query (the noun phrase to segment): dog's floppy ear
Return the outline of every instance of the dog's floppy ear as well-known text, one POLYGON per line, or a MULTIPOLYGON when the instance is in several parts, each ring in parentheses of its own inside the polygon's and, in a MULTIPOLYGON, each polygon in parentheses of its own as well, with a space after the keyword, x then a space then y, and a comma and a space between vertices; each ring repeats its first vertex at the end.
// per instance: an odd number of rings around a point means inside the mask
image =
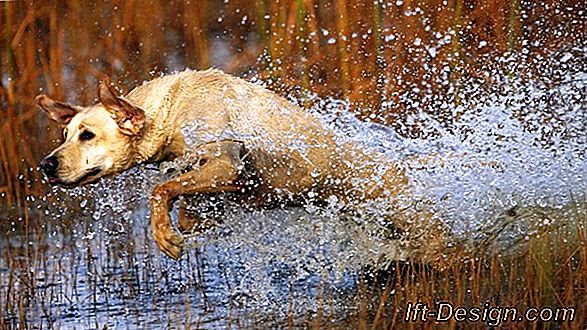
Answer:
POLYGON ((117 123, 122 132, 127 135, 138 135, 142 130, 145 120, 145 115, 143 110, 134 106, 120 97, 118 97, 116 91, 111 86, 109 79, 106 78, 100 82, 99 87, 99 93, 98 93, 100 101, 111 114, 113 118, 117 123))
POLYGON ((46 95, 42 94, 35 97, 36 104, 48 114, 49 118, 53 120, 62 125, 67 125, 71 120, 79 111, 79 109, 73 106, 59 102, 53 100, 46 95))

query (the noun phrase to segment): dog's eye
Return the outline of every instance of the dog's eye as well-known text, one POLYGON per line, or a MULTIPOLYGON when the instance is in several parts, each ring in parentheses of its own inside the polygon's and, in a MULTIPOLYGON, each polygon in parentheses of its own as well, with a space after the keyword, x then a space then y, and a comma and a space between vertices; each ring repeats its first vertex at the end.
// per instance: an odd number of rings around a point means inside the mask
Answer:
POLYGON ((67 139, 68 134, 67 130, 63 130, 63 135, 64 139, 67 139))
POLYGON ((79 138, 81 141, 85 141, 93 139, 95 136, 96 135, 92 132, 87 130, 85 130, 80 133, 79 138))

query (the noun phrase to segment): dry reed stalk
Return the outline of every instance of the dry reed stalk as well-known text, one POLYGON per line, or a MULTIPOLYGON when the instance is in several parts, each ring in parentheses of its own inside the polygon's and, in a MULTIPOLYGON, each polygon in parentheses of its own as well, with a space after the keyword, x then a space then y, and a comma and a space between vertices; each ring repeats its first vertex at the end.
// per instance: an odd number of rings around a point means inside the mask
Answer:
MULTIPOLYGON (((296 21, 295 26, 296 36, 295 38, 299 61, 298 68, 301 72, 301 77, 300 85, 305 90, 310 90, 310 80, 308 64, 308 50, 307 46, 308 42, 308 26, 306 23, 307 18, 306 5, 304 0, 296 0, 295 4, 296 12, 296 21)), ((305 99, 303 103, 307 103, 305 99)))
POLYGON ((350 78, 350 73, 348 41, 349 37, 350 37, 348 24, 349 20, 347 10, 347 2, 343 0, 336 0, 336 15, 337 29, 336 33, 333 33, 337 47, 338 57, 338 68, 340 72, 339 77, 340 81, 339 82, 342 94, 345 98, 349 96, 352 85, 350 78))
MULTIPOLYGON (((2 107, 0 151, 0 194, 4 193, 0 207, 14 206, 23 212, 22 231, 32 241, 43 234, 42 220, 31 218, 26 195, 43 193, 38 173, 29 173, 28 168, 35 167, 43 152, 54 146, 49 141, 59 136, 57 129, 46 130, 47 121, 37 115, 31 101, 40 88, 54 96, 90 104, 95 98, 95 80, 102 72, 119 77, 129 86, 148 77, 151 70, 156 73, 166 71, 166 55, 178 49, 181 62, 193 67, 206 67, 211 59, 208 39, 219 27, 217 12, 220 6, 208 1, 203 8, 187 3, 121 1, 83 4, 72 0, 47 4, 18 2, 0 4, 0 75, 11 78, 8 82, 0 81, 0 103, 2 107), (177 40, 186 41, 185 52, 178 47, 177 40), (168 40, 166 36, 177 34, 177 39, 168 40)), ((520 1, 447 1, 404 1, 403 6, 385 6, 381 2, 292 0, 273 2, 256 0, 254 9, 255 25, 237 26, 245 12, 227 11, 222 28, 230 28, 234 35, 226 38, 232 47, 244 47, 246 33, 258 33, 260 47, 267 48, 276 66, 271 74, 289 84, 300 84, 321 94, 346 97, 365 108, 374 100, 375 110, 380 98, 395 100, 397 107, 391 109, 400 116, 406 114, 398 96, 427 79, 420 67, 423 62, 436 67, 466 59, 456 53, 486 54, 488 50, 476 50, 479 40, 486 41, 499 51, 517 50, 519 37, 531 20, 521 18, 520 1), (425 44, 435 42, 432 33, 425 31, 424 19, 405 15, 405 10, 422 7, 433 32, 446 33, 451 28, 461 32, 462 36, 454 36, 450 45, 438 48, 436 57, 411 56, 410 49, 417 37, 425 44), (375 80, 380 77, 390 81, 382 88, 377 87, 375 80), (378 67, 375 54, 383 56, 385 67, 378 67), (368 38, 352 38, 353 31, 368 38), (384 41, 391 33, 397 37, 392 41, 384 41), (307 63, 298 63, 301 57, 307 57, 307 63), (327 42, 332 37, 336 37, 336 44, 327 42)), ((533 238, 533 246, 526 255, 511 262, 496 255, 490 258, 472 259, 468 264, 451 266, 448 271, 440 273, 418 273, 408 266, 406 278, 397 267, 393 274, 394 282, 383 290, 372 327, 405 327, 402 314, 407 301, 442 299, 458 304, 480 304, 488 300, 496 305, 517 304, 539 307, 551 302, 566 307, 577 303, 577 322, 560 326, 577 329, 586 322, 587 308, 583 297, 587 286, 587 251, 584 215, 577 215, 583 220, 576 228, 578 247, 564 245, 560 235, 545 239, 533 238)), ((2 256, 9 268, 25 269, 43 262, 42 252, 27 248, 21 251, 5 250, 2 256)), ((0 309, 0 328, 6 310, 22 324, 27 323, 24 296, 8 289, 0 294, 8 309, 0 309)), ((542 26, 553 26, 558 22, 552 12, 538 6, 526 9, 527 17, 542 17, 542 26)), ((31 290, 36 286, 34 278, 17 279, 15 270, 0 280, 0 287, 13 288, 17 280, 31 290)), ((369 311, 361 309, 360 315, 352 321, 363 328, 370 324, 369 311)), ((563 37, 550 42, 550 36, 531 35, 544 44, 564 45, 563 37)), ((553 1, 548 2, 549 6, 578 6, 580 1, 553 1)), ((141 278, 146 279, 156 266, 151 259, 141 278)), ((289 327, 294 327, 293 301, 290 301, 289 327)), ((233 0, 231 6, 245 8, 250 2, 233 0)), ((319 325, 329 322, 321 315, 314 321, 319 325)), ((409 324, 410 328, 431 327, 431 324, 409 324)), ((444 88, 432 81, 433 92, 444 88)), ((98 270, 88 259, 87 269, 98 270)), ((87 252, 91 257, 94 251, 87 245, 87 252)), ((146 290, 154 289, 148 280, 146 290)), ((511 328, 525 328, 523 324, 511 328)))
POLYGON ((292 81, 291 76, 293 74, 297 77, 301 76, 296 73, 296 67, 300 61, 298 57, 299 55, 298 45, 299 43, 298 26, 296 26, 298 14, 298 0, 289 0, 284 3, 285 21, 283 31, 283 36, 281 40, 281 52, 283 56, 283 62, 280 66, 281 80, 281 84, 290 85, 292 81), (285 62, 285 58, 290 58, 292 59, 291 63, 285 62))
MULTIPOLYGON (((269 16, 269 36, 267 48, 269 51, 269 55, 273 66, 269 68, 272 72, 275 70, 281 70, 282 51, 283 47, 279 42, 284 42, 282 35, 286 29, 282 28, 286 25, 284 21, 286 7, 283 2, 277 1, 270 1, 268 14, 269 16)), ((278 74, 279 77, 282 77, 278 74)))
MULTIPOLYGON (((502 1, 495 0, 466 2, 462 0, 442 1, 405 0, 402 4, 356 0, 349 2, 334 0, 318 2, 312 0, 252 1, 236 0, 227 5, 209 2, 166 3, 161 0, 138 4, 135 0, 104 3, 84 3, 63 0, 49 3, 2 2, 2 58, 0 70, 13 78, 6 86, 2 86, 0 95, 14 106, 30 99, 42 85, 51 96, 74 98, 86 103, 94 100, 96 92, 83 86, 96 86, 94 77, 104 73, 122 78, 124 83, 132 84, 148 77, 148 72, 166 72, 166 57, 177 55, 186 66, 204 68, 210 64, 210 35, 221 28, 231 32, 227 39, 235 49, 243 49, 250 33, 258 35, 259 48, 267 48, 274 65, 271 75, 290 85, 298 84, 324 95, 332 95, 349 99, 360 108, 362 118, 379 109, 382 99, 393 101, 392 107, 383 116, 387 124, 406 116, 408 104, 402 104, 399 96, 428 78, 421 68, 423 61, 440 68, 448 59, 454 67, 457 60, 449 56, 458 52, 483 53, 489 50, 477 50, 478 40, 484 40, 500 51, 515 48, 525 23, 546 14, 545 26, 553 27, 557 18, 540 6, 530 6, 524 19, 520 14, 520 2, 516 0, 502 1), (447 33, 450 26, 456 31, 449 48, 439 47, 434 58, 424 57, 419 50, 413 50, 416 37, 425 45, 435 41, 433 32, 447 33), (81 86, 78 90, 65 93, 65 86, 81 86), (246 14, 253 23, 240 24, 246 14), (225 16, 222 22, 216 21, 220 12, 225 16), (408 10, 415 13, 419 7, 418 14, 405 15, 408 10), (388 35, 396 36, 394 40, 385 40, 388 35), (381 63, 376 62, 378 53, 382 58, 381 63), (336 43, 328 42, 335 37, 336 43), (164 17, 179 17, 171 20, 164 17)), ((445 86, 429 81, 433 91, 444 90, 445 86)), ((12 195, 22 194, 24 189, 15 194, 16 185, 11 185, 12 195)), ((570 1, 566 6, 577 6, 579 1, 570 1)), ((560 6, 559 2, 552 0, 548 6, 560 6)), ((453 80, 459 78, 453 69, 453 80)), ((30 126, 44 125, 44 121, 30 126)), ((242 68, 241 64, 231 67, 242 68)))
POLYGON ((390 275, 386 282, 384 291, 381 296, 379 304, 371 325, 371 329, 376 329, 378 325, 382 322, 383 316, 385 312, 385 307, 388 302, 391 293, 394 288, 391 281, 392 277, 390 275))
POLYGON ((12 204, 14 198, 13 193, 15 189, 12 186, 13 183, 12 176, 10 169, 10 165, 8 161, 7 151, 6 151, 4 143, 4 138, 0 143, 0 157, 2 157, 2 179, 5 183, 5 186, 3 186, 3 193, 5 194, 5 198, 3 198, 3 207, 8 208, 9 205, 12 204))
POLYGON ((255 18, 256 18, 255 24, 257 28, 257 34, 262 45, 268 45, 269 39, 269 32, 270 34, 269 25, 269 19, 265 17, 268 13, 268 7, 267 0, 255 0, 254 3, 255 18))
POLYGON ((518 37, 520 34, 520 21, 519 14, 520 16, 521 5, 520 0, 509 0, 508 12, 509 12, 508 32, 508 36, 507 41, 508 51, 514 51, 517 45, 518 37))

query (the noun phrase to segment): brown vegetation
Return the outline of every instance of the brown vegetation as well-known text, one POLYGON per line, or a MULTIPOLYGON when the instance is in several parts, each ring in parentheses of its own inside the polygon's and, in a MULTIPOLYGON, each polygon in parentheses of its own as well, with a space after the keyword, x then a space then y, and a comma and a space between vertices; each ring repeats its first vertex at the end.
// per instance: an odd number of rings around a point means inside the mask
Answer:
POLYGON ((480 75, 488 71, 496 53, 520 50, 522 38, 531 52, 568 43, 581 36, 580 11, 582 1, 531 1, 522 5, 519 0, 382 1, 240 0, 226 2, 144 1, 81 2, 64 0, 47 2, 9 1, 0 3, 1 46, 0 92, 2 139, 0 143, 0 161, 2 168, 0 191, 3 207, 12 204, 24 209, 24 196, 40 191, 38 172, 34 170, 42 153, 59 134, 47 128, 47 123, 32 104, 33 97, 42 91, 58 99, 87 103, 95 99, 97 81, 103 73, 130 87, 154 75, 187 67, 201 69, 214 65, 238 75, 252 68, 264 79, 275 82, 274 86, 300 86, 324 96, 330 95, 351 100, 360 116, 377 115, 377 120, 392 124, 403 119, 412 110, 401 95, 415 92, 422 100, 420 108, 446 97, 452 102, 458 102, 458 95, 449 95, 447 81, 456 82, 461 75, 480 75), (447 65, 452 68, 449 79, 440 75, 440 69, 447 65), (383 100, 392 101, 391 106, 380 108, 383 100))
MULTIPOLYGON (((55 98, 87 104, 95 101, 98 79, 105 74, 127 87, 157 75, 188 67, 198 69, 215 66, 237 75, 244 75, 251 70, 276 90, 284 92, 286 87, 298 86, 321 95, 349 99, 360 118, 375 115, 376 120, 392 125, 403 120, 414 109, 406 100, 421 99, 419 106, 442 120, 454 120, 434 111, 434 103, 440 100, 459 104, 459 82, 464 75, 490 82, 496 56, 509 51, 517 55, 523 47, 529 54, 537 54, 585 40, 583 0, 537 0, 430 0, 376 1, 354 0, 298 0, 162 1, 117 0, 102 2, 64 1, 0 1, 0 211, 23 217, 23 236, 34 241, 45 233, 43 218, 29 216, 30 196, 40 196, 46 191, 36 167, 42 155, 54 145, 60 134, 33 106, 33 97, 43 91, 55 98), (450 69, 445 77, 440 71, 445 66, 450 69)), ((486 255, 472 256, 442 272, 416 271, 410 266, 398 270, 381 290, 365 288, 360 294, 358 313, 344 322, 358 328, 420 328, 422 324, 403 324, 404 309, 408 301, 434 302, 444 300, 460 306, 481 305, 487 301, 493 306, 576 306, 576 322, 555 325, 565 329, 583 329, 586 323, 587 257, 585 230, 586 212, 581 207, 573 225, 531 239, 521 252, 513 256, 486 255), (373 295, 380 305, 370 306, 373 295)), ((0 328, 8 327, 4 320, 5 313, 16 315, 23 329, 26 325, 26 308, 29 299, 36 299, 34 277, 27 277, 29 267, 44 265, 43 247, 27 247, 22 251, 12 247, 0 252, 10 270, 10 277, 0 279, 0 287, 13 288, 20 282, 24 293, 0 290, 0 328)), ((308 326, 338 326, 325 309, 308 326)), ((544 323, 508 323, 508 328, 542 328, 544 323)), ((298 318, 291 317, 291 325, 299 326, 298 318)), ((447 328, 460 328, 461 324, 449 323, 447 328)))

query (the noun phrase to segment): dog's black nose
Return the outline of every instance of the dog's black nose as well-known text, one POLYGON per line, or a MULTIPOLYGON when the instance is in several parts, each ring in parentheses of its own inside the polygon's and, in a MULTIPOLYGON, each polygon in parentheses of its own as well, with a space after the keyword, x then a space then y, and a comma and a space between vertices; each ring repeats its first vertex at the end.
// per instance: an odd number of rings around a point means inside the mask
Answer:
POLYGON ((40 165, 43 171, 46 175, 50 177, 54 177, 56 173, 59 166, 59 160, 57 157, 53 156, 48 156, 50 157, 47 157, 41 161, 40 165))

